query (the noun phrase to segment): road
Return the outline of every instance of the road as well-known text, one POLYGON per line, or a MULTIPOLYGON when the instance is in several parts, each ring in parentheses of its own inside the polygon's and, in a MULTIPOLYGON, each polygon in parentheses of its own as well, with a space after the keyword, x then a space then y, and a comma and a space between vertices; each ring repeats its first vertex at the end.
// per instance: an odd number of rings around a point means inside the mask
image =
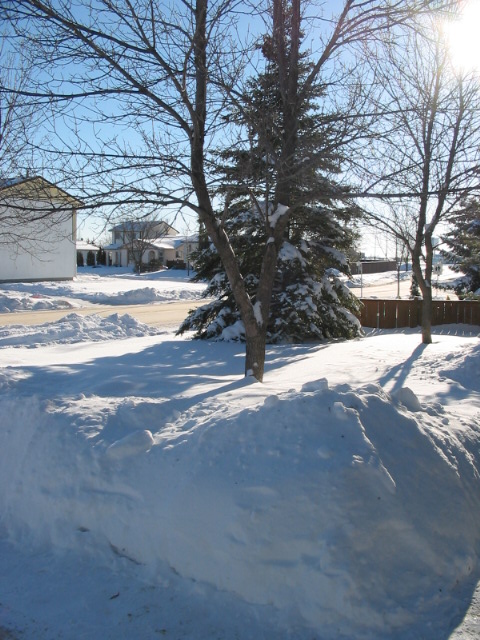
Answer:
MULTIPOLYGON (((206 303, 206 299, 165 303, 154 303, 134 305, 89 305, 84 307, 64 309, 31 311, 22 311, 10 313, 0 313, 0 326, 6 326, 15 324, 24 325, 33 325, 56 321, 72 312, 81 315, 90 315, 95 314, 105 317, 117 313, 121 315, 129 314, 139 321, 154 327, 177 328, 186 317, 189 311, 206 303)), ((397 298, 397 282, 393 282, 376 285, 364 286, 362 290, 358 287, 349 290, 357 296, 380 298, 397 298)), ((400 297, 407 300, 410 296, 410 279, 401 281, 400 286, 400 297)), ((451 290, 448 295, 452 299, 457 299, 451 290)), ((436 287, 433 291, 435 299, 437 292, 436 287)), ((440 297, 444 297, 445 293, 441 292, 440 297)))
MULTIPOLYGON (((381 284, 365 285, 362 289, 359 287, 350 288, 350 291, 356 295, 357 297, 386 299, 397 298, 398 289, 398 285, 396 281, 381 284)), ((400 280, 400 299, 410 299, 411 279, 400 280)), ((446 291, 441 289, 437 289, 434 282, 433 292, 433 297, 443 299, 448 295, 450 299, 454 300, 458 298, 451 289, 446 291)))
MULTIPOLYGON (((368 298, 372 297, 381 298, 397 298, 398 286, 396 282, 391 283, 387 283, 376 285, 363 286, 363 288, 355 287, 350 288, 350 291, 358 297, 363 297, 368 298)), ((411 283, 409 279, 408 281, 401 281, 400 286, 400 294, 401 298, 410 298, 410 291, 411 283)))
POLYGON ((129 314, 139 321, 154 327, 177 328, 185 318, 189 310, 205 304, 205 300, 137 305, 94 305, 71 309, 42 310, 38 311, 23 311, 11 313, 0 313, 0 326, 6 326, 15 324, 24 325, 33 325, 56 321, 69 314, 74 313, 81 315, 91 315, 95 314, 104 317, 117 313, 120 315, 129 314))

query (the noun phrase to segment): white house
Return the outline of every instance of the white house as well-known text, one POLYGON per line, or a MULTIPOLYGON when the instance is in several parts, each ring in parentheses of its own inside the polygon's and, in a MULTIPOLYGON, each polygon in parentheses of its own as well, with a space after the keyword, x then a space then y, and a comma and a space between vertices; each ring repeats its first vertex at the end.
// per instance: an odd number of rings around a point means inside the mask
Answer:
POLYGON ((0 281, 31 281, 72 279, 76 274, 76 210, 82 206, 81 202, 44 178, 37 177, 0 180, 0 281))
POLYGON ((83 265, 87 265, 88 261, 88 254, 91 253, 93 254, 95 264, 97 264, 97 260, 98 254, 100 247, 92 243, 81 240, 76 240, 77 262, 78 266, 78 258, 80 253, 83 261, 83 265))
POLYGON ((126 221, 112 228, 112 243, 104 247, 107 254, 107 264, 114 266, 134 266, 136 262, 146 266, 153 265, 160 267, 177 265, 185 268, 190 262, 190 254, 198 248, 198 235, 181 235, 170 225, 163 221, 141 220, 143 221, 126 221))

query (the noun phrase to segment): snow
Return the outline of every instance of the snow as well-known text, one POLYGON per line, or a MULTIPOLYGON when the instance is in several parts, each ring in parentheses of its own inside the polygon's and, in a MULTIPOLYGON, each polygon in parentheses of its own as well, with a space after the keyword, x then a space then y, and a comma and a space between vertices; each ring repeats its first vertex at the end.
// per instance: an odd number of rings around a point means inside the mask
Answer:
POLYGON ((258 325, 260 326, 263 324, 262 311, 261 303, 258 300, 253 306, 253 308, 255 319, 258 325))
MULTIPOLYGON (((208 639, 294 640, 479 638, 478 610, 467 612, 480 576, 478 557, 480 537, 480 328, 461 325, 435 327, 433 345, 422 346, 418 330, 373 331, 354 341, 268 347, 264 384, 244 376, 244 345, 237 343, 200 343, 114 313, 115 306, 108 318, 70 314, 60 321, 32 327, 12 325, 0 331, 0 636, 36 640, 103 640, 167 638, 208 639)), ((160 298, 173 292, 197 295, 188 280, 109 275, 86 274, 71 284, 2 285, 1 293, 52 296, 88 305, 96 293, 114 299, 122 292, 154 288, 160 298)))
POLYGON ((279 254, 279 260, 285 262, 292 262, 296 260, 302 265, 305 265, 306 262, 304 257, 300 251, 296 247, 290 243, 285 240, 280 249, 279 254))
POLYGON ((57 322, 30 326, 14 325, 4 328, 0 327, 0 348, 7 346, 36 347, 46 344, 71 344, 86 341, 95 342, 113 339, 119 339, 136 336, 157 335, 162 331, 144 325, 128 314, 113 314, 106 318, 95 315, 84 317, 74 313, 65 316, 57 322))
POLYGON ((91 304, 126 305, 171 302, 181 300, 199 300, 207 285, 190 282, 186 270, 167 270, 139 275, 132 273, 132 268, 84 267, 78 269, 78 275, 73 281, 20 283, 2 284, 0 291, 0 313, 29 310, 68 308, 72 309, 91 304))
POLYGON ((274 229, 279 220, 289 211, 289 207, 281 204, 278 204, 276 209, 273 213, 268 215, 268 221, 271 229, 274 229))
MULTIPOLYGON (((360 288, 361 284, 366 290, 367 295, 369 289, 388 284, 391 286, 391 296, 395 297, 397 293, 397 289, 393 286, 400 277, 400 282, 406 282, 410 285, 412 276, 411 265, 406 271, 406 265, 402 263, 400 273, 396 271, 391 271, 369 274, 357 274, 352 276, 345 284, 350 288, 360 288)), ((461 275, 453 270, 449 265, 442 265, 442 273, 435 276, 435 287, 438 281, 440 291, 436 292, 437 297, 442 292, 444 298, 447 294, 452 299, 456 299, 453 288, 461 275)))

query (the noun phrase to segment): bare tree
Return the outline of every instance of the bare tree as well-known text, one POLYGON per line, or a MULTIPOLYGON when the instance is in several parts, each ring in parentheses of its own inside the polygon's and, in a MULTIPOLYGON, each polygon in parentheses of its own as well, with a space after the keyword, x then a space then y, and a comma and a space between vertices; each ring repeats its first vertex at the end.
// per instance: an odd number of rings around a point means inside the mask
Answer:
POLYGON ((1 33, 0 38, 0 246, 6 247, 13 256, 20 251, 31 253, 46 252, 51 244, 60 241, 60 223, 72 215, 70 206, 63 212, 61 202, 62 198, 58 199, 58 193, 52 193, 53 185, 35 178, 31 171, 33 167, 31 163, 34 137, 39 128, 39 118, 34 106, 21 93, 27 88, 32 77, 32 68, 26 60, 15 54, 6 41, 6 33, 1 33))
POLYGON ((28 86, 29 79, 29 71, 25 62, 9 51, 5 39, 5 35, 0 34, 0 179, 12 178, 24 175, 28 166, 29 144, 34 128, 39 124, 35 120, 33 107, 20 95, 21 91, 28 86))
POLYGON ((371 180, 369 191, 385 203, 380 207, 373 206, 369 214, 375 225, 388 231, 407 247, 412 261, 412 267, 423 298, 422 315, 422 343, 431 343, 432 297, 432 275, 435 235, 439 235, 442 223, 447 222, 458 203, 470 193, 478 193, 480 182, 478 178, 480 166, 480 97, 478 81, 475 77, 456 73, 449 62, 447 48, 434 24, 429 22, 428 35, 411 32, 402 36, 400 47, 389 42, 381 46, 374 55, 376 80, 381 89, 377 94, 374 107, 381 114, 376 131, 376 141, 371 143, 365 155, 371 180))
MULTIPOLYGON (((320 48, 301 87, 298 80, 302 16, 300 0, 273 0, 271 31, 280 70, 284 125, 272 206, 265 214, 267 233, 260 279, 254 301, 247 293, 238 263, 221 218, 226 207, 217 207, 213 197, 216 192, 209 169, 209 152, 232 126, 221 117, 225 101, 234 99, 251 53, 241 45, 236 25, 247 7, 237 0, 200 0, 161 4, 153 0, 84 0, 73 5, 66 0, 18 0, 0 8, 0 16, 14 26, 18 35, 34 44, 35 58, 43 67, 39 85, 21 93, 54 109, 57 123, 75 110, 75 135, 62 153, 79 161, 72 178, 84 177, 85 190, 81 198, 92 206, 118 204, 119 199, 135 204, 150 203, 190 207, 197 215, 220 255, 245 327, 246 345, 246 373, 262 381, 264 372, 266 329, 277 259, 293 207, 290 195, 297 169, 297 118, 303 96, 326 68, 329 61, 347 47, 377 37, 386 30, 414 19, 418 14, 443 4, 437 0, 406 0, 389 3, 378 0, 343 0, 336 15, 322 15, 320 48), (113 128, 109 138, 104 137, 100 147, 88 138, 87 128, 98 136, 105 122, 113 128), (291 13, 290 46, 285 43, 286 12, 291 13), (114 128, 127 127, 135 141, 119 137, 114 128), (88 172, 98 181, 104 179, 103 193, 98 193, 88 172), (92 159, 97 163, 93 171, 89 166, 92 159)), ((52 136, 65 137, 57 130, 52 131, 52 136)))

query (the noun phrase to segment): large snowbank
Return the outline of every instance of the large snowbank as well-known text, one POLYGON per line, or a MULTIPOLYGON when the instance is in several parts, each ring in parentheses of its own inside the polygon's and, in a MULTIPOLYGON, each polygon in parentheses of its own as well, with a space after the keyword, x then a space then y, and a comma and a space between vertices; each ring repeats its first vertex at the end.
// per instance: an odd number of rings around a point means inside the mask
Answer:
POLYGON ((83 317, 74 313, 70 313, 58 321, 29 326, 13 325, 6 327, 0 327, 0 348, 13 345, 20 346, 36 347, 46 344, 69 344, 87 341, 93 342, 139 336, 155 335, 162 332, 138 321, 130 315, 126 314, 121 315, 115 314, 105 318, 94 315, 83 317))
MULTIPOLYGON (((45 363, 28 366, 25 362, 3 370, 0 404, 0 508, 2 527, 16 544, 91 555, 99 566, 110 567, 120 559, 128 564, 121 570, 153 584, 163 584, 170 572, 210 589, 228 592, 266 617, 265 637, 281 637, 362 638, 438 638, 461 612, 460 596, 478 571, 477 556, 480 537, 479 446, 479 383, 466 385, 461 366, 478 358, 478 338, 442 335, 427 349, 419 349, 415 332, 383 332, 365 339, 319 347, 280 347, 270 350, 267 380, 263 385, 243 380, 239 346, 198 344, 164 335, 123 342, 123 352, 93 359, 89 345, 67 353, 56 366, 52 357, 56 347, 43 347, 45 363), (361 368, 365 382, 353 385, 348 378, 361 368)), ((3 363, 19 352, 4 348, 3 363)))
MULTIPOLYGON (((149 328, 137 323, 135 337, 112 339, 130 319, 110 316, 109 327, 95 327, 102 342, 75 342, 67 322, 43 327, 51 339, 35 350, 39 338, 25 330, 22 347, 18 328, 5 329, 0 366, 0 555, 6 556, 0 578, 0 626, 17 627, 25 640, 150 638, 161 636, 199 640, 215 637, 251 639, 445 639, 462 618, 479 573, 480 509, 480 394, 478 329, 460 326, 436 328, 433 345, 423 346, 416 330, 373 332, 363 339, 325 344, 270 347, 264 385, 243 378, 242 345, 197 343, 165 333, 151 336, 149 328), (6 345, 9 330, 15 347, 6 345)), ((90 318, 75 318, 79 334, 88 336, 90 318)))

